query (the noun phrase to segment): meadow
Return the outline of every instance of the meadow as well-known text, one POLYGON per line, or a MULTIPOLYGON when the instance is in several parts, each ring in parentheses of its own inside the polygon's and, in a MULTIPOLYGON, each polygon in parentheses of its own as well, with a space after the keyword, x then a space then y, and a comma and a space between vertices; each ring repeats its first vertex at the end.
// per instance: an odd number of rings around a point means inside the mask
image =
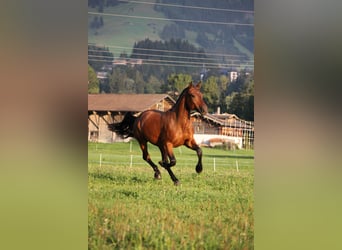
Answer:
MULTIPOLYGON (((173 169, 181 184, 175 187, 166 170, 161 167, 162 180, 153 180, 153 169, 142 160, 140 150, 135 140, 130 143, 115 143, 111 144, 93 143, 88 144, 88 249, 253 249, 254 233, 253 209, 254 205, 253 187, 254 179, 254 150, 240 150, 230 151, 222 149, 203 148, 203 172, 198 175, 195 171, 197 157, 195 152, 184 147, 176 148, 175 153, 177 160, 177 164, 173 169)), ((160 159, 159 149, 149 144, 149 149, 152 159, 157 163, 160 159)))

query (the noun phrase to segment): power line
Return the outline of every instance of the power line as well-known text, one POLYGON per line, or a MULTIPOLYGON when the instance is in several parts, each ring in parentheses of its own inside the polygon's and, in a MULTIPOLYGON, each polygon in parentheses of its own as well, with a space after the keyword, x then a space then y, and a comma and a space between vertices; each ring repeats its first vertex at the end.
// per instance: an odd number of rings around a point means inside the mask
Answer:
MULTIPOLYGON (((204 64, 206 69, 207 68, 213 68, 211 69, 230 67, 245 67, 254 68, 254 65, 246 64, 228 64, 210 63, 197 63, 185 61, 172 61, 166 60, 148 59, 144 59, 142 65, 147 64, 151 65, 168 66, 194 67, 201 68, 202 68, 204 64)), ((113 63, 113 60, 104 60, 98 59, 88 58, 88 61, 92 61, 103 62, 113 63)), ((88 55, 91 57, 99 57, 104 58, 104 56, 96 56, 88 55)), ((126 60, 131 58, 121 58, 126 60)))
POLYGON ((188 22, 195 23, 214 24, 225 25, 231 25, 250 26, 254 26, 254 24, 242 23, 226 22, 222 22, 199 20, 179 19, 163 18, 155 17, 139 16, 127 15, 110 13, 90 12, 88 12, 88 14, 93 15, 109 16, 120 17, 128 18, 145 19, 155 20, 166 21, 188 22))
MULTIPOLYGON (((198 65, 180 64, 161 63, 156 63, 146 62, 139 66, 147 65, 151 65, 166 66, 183 67, 183 68, 186 67, 198 68, 200 69, 204 67, 198 65)), ((240 67, 249 68, 253 69, 255 67, 251 65, 225 65, 225 67, 240 67)), ((88 59, 88 61, 102 62, 106 62, 111 63, 111 61, 102 60, 96 59, 88 59)), ((206 69, 216 69, 221 67, 208 66, 205 66, 206 69)))
MULTIPOLYGON (((217 61, 217 59, 213 58, 205 58, 193 57, 177 56, 169 55, 153 54, 134 53, 134 55, 141 56, 158 57, 175 58, 185 59, 194 60, 200 60, 213 61, 217 61)), ((236 61, 239 59, 229 59, 232 61, 236 61)), ((245 60, 248 61, 255 61, 253 60, 245 60)))
POLYGON ((120 46, 110 45, 98 44, 94 44, 88 43, 88 45, 92 45, 100 47, 117 48, 122 49, 133 50, 131 49, 147 51, 166 52, 173 53, 188 54, 207 55, 211 55, 223 57, 244 57, 243 55, 229 54, 214 53, 198 52, 188 52, 184 51, 168 50, 153 49, 147 48, 136 48, 120 46))
MULTIPOLYGON (((224 63, 219 63, 203 62, 199 62, 183 61, 179 60, 175 61, 174 60, 156 59, 140 59, 143 60, 145 62, 160 62, 173 63, 177 63, 177 64, 181 63, 186 64, 188 63, 196 65, 204 65, 202 64, 209 65, 217 66, 224 65, 229 65, 224 63)), ((106 58, 106 56, 96 55, 88 55, 91 57, 99 57, 106 58)), ((123 57, 119 59, 127 60, 131 60, 132 58, 123 57)), ((241 65, 239 64, 229 64, 232 65, 241 65)), ((109 57, 107 58, 112 58, 110 57, 109 57)))
MULTIPOLYGON (((194 60, 205 61, 203 62, 199 62, 202 63, 211 63, 207 61, 217 61, 217 59, 213 58, 203 58, 187 56, 179 56, 169 55, 153 54, 135 53, 134 54, 134 55, 141 56, 155 57, 170 58, 174 58, 185 59, 194 60)), ((100 57, 113 58, 112 56, 94 55, 89 54, 89 56, 95 56, 100 57)), ((100 52, 97 50, 91 50, 91 49, 87 51, 90 52, 100 52)), ((244 62, 254 62, 254 60, 244 60, 244 62)), ((129 58, 132 59, 138 59, 147 60, 149 59, 139 58, 129 58)), ((240 61, 237 59, 229 59, 229 61, 240 61)))
MULTIPOLYGON (((155 63, 146 62, 148 63, 143 63, 146 64, 152 65, 167 66, 184 67, 202 68, 203 68, 203 66, 199 66, 186 64, 171 64, 165 63, 161 64, 155 63)), ((214 66, 205 66, 206 69, 215 69, 220 68, 237 67, 254 68, 254 66, 245 64, 241 65, 242 64, 238 65, 232 64, 230 65, 224 65, 216 67, 214 66)))
POLYGON ((254 14, 254 11, 250 10, 246 10, 228 9, 224 9, 209 7, 192 6, 186 5, 180 5, 172 4, 158 3, 139 1, 120 0, 119 0, 120 2, 135 3, 142 4, 146 4, 155 5, 173 7, 184 8, 199 9, 206 10, 223 11, 230 12, 249 13, 254 14))

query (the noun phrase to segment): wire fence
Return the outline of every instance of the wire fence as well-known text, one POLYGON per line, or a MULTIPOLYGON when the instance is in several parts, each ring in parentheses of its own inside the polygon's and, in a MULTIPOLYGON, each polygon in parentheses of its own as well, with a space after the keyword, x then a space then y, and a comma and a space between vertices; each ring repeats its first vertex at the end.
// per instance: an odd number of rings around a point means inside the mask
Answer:
MULTIPOLYGON (((235 155, 237 156, 232 155, 225 157, 220 156, 216 157, 208 156, 210 157, 203 157, 202 162, 205 169, 210 169, 213 171, 224 171, 228 169, 239 171, 254 168, 254 159, 243 156, 235 155)), ((137 166, 150 166, 142 159, 141 155, 135 155, 131 154, 123 155, 117 155, 102 153, 93 153, 89 154, 88 165, 97 166, 117 166, 128 167, 133 168, 137 166)), ((197 157, 194 153, 193 159, 186 157, 183 158, 181 155, 177 157, 177 166, 186 167, 194 167, 197 163, 197 157)), ((154 161, 157 162, 161 159, 155 157, 154 161)))

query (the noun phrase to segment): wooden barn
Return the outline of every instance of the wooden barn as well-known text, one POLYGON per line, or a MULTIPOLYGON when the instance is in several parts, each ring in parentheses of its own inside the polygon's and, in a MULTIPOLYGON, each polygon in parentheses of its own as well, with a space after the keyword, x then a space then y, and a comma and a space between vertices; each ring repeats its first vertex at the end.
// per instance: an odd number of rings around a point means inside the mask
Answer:
POLYGON ((229 141, 237 144, 239 148, 253 148, 254 144, 254 122, 244 120, 240 118, 234 114, 208 114, 203 117, 196 113, 193 115, 194 119, 193 124, 195 133, 198 141, 204 142, 210 146, 211 142, 219 142, 223 143, 229 141))
POLYGON ((131 111, 129 112, 139 113, 145 110, 151 109, 155 109, 163 111, 170 109, 175 102, 169 95, 165 94, 88 94, 88 141, 109 142, 119 141, 123 139, 116 136, 117 135, 107 129, 107 124, 115 122, 120 122, 127 111, 131 111))

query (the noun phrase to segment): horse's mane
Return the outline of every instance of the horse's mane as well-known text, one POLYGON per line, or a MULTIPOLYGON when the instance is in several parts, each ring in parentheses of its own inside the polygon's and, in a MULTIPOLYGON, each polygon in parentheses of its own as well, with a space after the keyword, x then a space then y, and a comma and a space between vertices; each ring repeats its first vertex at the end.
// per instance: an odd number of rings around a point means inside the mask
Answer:
POLYGON ((179 103, 180 103, 182 99, 185 94, 185 92, 191 87, 189 86, 184 89, 183 90, 179 96, 175 104, 172 106, 170 110, 174 110, 178 105, 179 107, 179 103))

